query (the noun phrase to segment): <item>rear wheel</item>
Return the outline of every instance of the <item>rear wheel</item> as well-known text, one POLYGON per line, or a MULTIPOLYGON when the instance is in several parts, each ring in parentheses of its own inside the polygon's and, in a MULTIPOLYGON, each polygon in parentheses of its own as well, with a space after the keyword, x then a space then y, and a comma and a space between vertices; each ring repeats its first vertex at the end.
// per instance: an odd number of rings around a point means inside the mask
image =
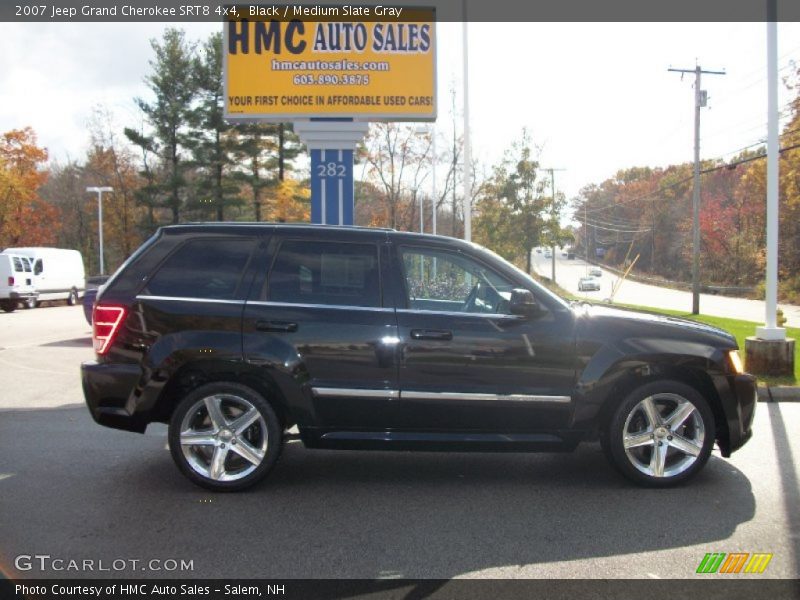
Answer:
POLYGON ((5 300, 7 301, 0 302, 0 308, 5 312, 9 313, 15 311, 17 307, 16 301, 11 301, 5 300))
POLYGON ((651 487, 667 487, 687 480, 701 470, 709 458, 715 439, 715 426, 712 411, 707 401, 693 388, 678 381, 663 380, 647 384, 630 393, 617 409, 606 431, 603 446, 613 465, 624 475, 639 484, 651 487))
POLYGON ((271 470, 280 452, 282 431, 278 418, 270 405, 261 395, 244 385, 233 383, 212 383, 194 390, 181 401, 172 416, 169 431, 170 450, 174 461, 183 474, 197 485, 216 491, 236 491, 244 489, 258 482, 271 470))

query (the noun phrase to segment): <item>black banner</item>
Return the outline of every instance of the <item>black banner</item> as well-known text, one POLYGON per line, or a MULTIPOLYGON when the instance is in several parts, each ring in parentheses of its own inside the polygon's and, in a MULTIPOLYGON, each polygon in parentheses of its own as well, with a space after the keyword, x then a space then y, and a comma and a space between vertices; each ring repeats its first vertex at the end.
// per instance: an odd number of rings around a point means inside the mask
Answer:
POLYGON ((293 600, 329 600, 347 598, 412 600, 426 598, 441 600, 460 600, 472 598, 490 598, 494 600, 574 600, 586 598, 594 599, 639 600, 643 598, 695 598, 729 600, 752 600, 756 598, 775 600, 797 600, 800 596, 800 580, 734 579, 711 574, 707 579, 673 580, 490 580, 483 579, 435 580, 293 580, 94 580, 0 580, 0 600, 141 600, 154 598, 198 600, 277 598, 293 600))
MULTIPOLYGON (((165 22, 220 21, 237 16, 240 11, 243 16, 251 14, 250 7, 258 7, 257 13, 276 19, 296 18, 299 10, 307 20, 394 20, 399 22, 415 20, 414 7, 422 6, 435 8, 438 21, 509 22, 763 22, 767 20, 767 0, 580 0, 468 0, 464 2, 453 0, 399 0, 386 5, 373 0, 366 2, 322 2, 318 4, 303 1, 295 3, 257 1, 242 3, 223 0, 3 0, 0 4, 0 22, 165 22), (230 13, 233 4, 238 5, 237 14, 230 13)), ((800 21, 800 3, 796 0, 777 0, 777 21, 800 21)))

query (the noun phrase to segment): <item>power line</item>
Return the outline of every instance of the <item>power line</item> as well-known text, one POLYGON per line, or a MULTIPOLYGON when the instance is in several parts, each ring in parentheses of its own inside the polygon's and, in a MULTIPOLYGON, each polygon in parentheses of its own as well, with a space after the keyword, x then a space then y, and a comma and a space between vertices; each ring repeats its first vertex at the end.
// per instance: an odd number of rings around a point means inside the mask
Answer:
POLYGON ((590 221, 584 222, 589 226, 606 231, 613 231, 619 233, 641 233, 648 232, 652 230, 652 228, 639 229, 635 230, 625 230, 602 226, 590 221))

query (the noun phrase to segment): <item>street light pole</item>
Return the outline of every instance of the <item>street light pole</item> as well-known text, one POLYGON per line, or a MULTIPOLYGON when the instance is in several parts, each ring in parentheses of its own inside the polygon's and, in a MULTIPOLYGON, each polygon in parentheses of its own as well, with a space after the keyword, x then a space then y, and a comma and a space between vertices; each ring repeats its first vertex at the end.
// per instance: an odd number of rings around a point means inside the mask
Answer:
POLYGON ((107 186, 101 187, 94 186, 85 188, 88 193, 97 193, 98 199, 98 217, 99 239, 99 251, 100 275, 104 275, 104 260, 103 237, 103 223, 102 200, 102 196, 103 192, 113 193, 113 188, 107 186))
POLYGON ((469 65, 468 42, 467 0, 463 0, 463 16, 464 20, 462 26, 463 57, 464 115, 464 173, 463 178, 464 196, 463 201, 464 223, 464 237, 465 241, 471 241, 471 156, 469 102, 469 65))
MULTIPOLYGON (((540 167, 538 169, 549 173, 551 181, 552 200, 551 213, 551 219, 556 220, 558 216, 556 209, 556 192, 554 175, 555 171, 564 171, 567 169, 561 168, 554 168, 550 167, 546 168, 540 167)), ((556 283, 556 277, 555 238, 551 242, 551 278, 553 283, 556 283)), ((556 226, 553 224, 553 235, 556 231, 556 226)))
POLYGON ((436 169, 438 158, 436 148, 436 130, 435 124, 431 126, 432 144, 432 232, 435 236, 437 233, 437 188, 436 169))
POLYGON ((779 216, 778 196, 779 192, 779 131, 777 47, 777 4, 775 0, 768 1, 767 44, 768 98, 767 174, 766 247, 767 253, 765 303, 766 308, 765 326, 757 328, 757 337, 766 340, 785 340, 787 331, 777 323, 778 256, 779 216))

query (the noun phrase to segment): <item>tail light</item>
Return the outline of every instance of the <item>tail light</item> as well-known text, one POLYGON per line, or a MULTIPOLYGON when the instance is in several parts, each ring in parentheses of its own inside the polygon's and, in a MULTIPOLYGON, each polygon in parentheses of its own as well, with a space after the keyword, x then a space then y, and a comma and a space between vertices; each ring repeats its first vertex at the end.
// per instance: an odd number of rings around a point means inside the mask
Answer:
POLYGON ((105 354, 112 344, 119 331, 121 325, 124 320, 127 311, 125 307, 119 306, 98 304, 94 306, 92 322, 93 322, 93 339, 94 349, 97 354, 101 355, 105 354))
POLYGON ((15 284, 15 279, 13 276, 9 276, 8 279, 8 286, 14 286, 15 284))

